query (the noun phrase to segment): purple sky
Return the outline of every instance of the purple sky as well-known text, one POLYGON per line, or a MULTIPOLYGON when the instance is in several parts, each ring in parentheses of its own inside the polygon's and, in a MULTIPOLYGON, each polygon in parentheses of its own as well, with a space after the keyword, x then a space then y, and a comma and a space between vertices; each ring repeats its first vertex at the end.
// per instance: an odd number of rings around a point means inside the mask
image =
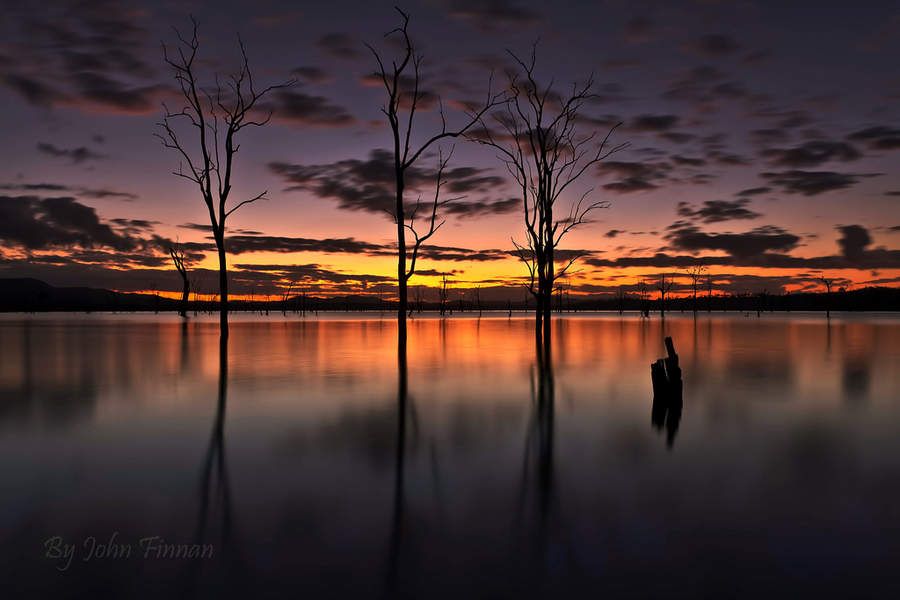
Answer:
MULTIPOLYGON (((505 50, 526 54, 538 39, 538 76, 561 91, 593 74, 596 96, 585 108, 582 131, 606 133, 607 123, 623 122, 613 140, 630 144, 585 177, 583 184, 612 205, 566 239, 566 247, 587 252, 570 282, 574 291, 605 292, 703 261, 724 291, 815 288, 822 273, 855 286, 900 282, 900 72, 900 8, 896 2, 835 3, 805 2, 572 2, 546 3, 512 1, 432 0, 401 5, 412 15, 410 30, 425 57, 425 88, 443 99, 452 123, 460 118, 453 102, 482 97, 493 68, 495 85, 503 86, 510 63, 505 50)), ((36 277, 56 285, 84 285, 125 290, 176 289, 178 284, 163 251, 167 239, 195 243, 194 265, 200 278, 214 264, 204 229, 206 210, 192 185, 171 175, 179 161, 153 137, 163 101, 178 102, 159 44, 174 42, 172 27, 188 28, 190 13, 200 21, 203 67, 227 72, 238 58, 236 35, 244 38, 257 81, 276 82, 295 77, 299 84, 272 97, 273 123, 244 137, 238 164, 236 198, 269 189, 269 200, 243 208, 228 224, 237 293, 277 293, 292 281, 335 293, 391 282, 393 227, 378 202, 388 190, 380 182, 390 137, 381 112, 383 92, 370 78, 375 64, 363 41, 394 52, 382 35, 399 24, 391 2, 254 2, 235 7, 209 2, 10 1, 0 27, 0 123, 6 142, 0 150, 0 277, 36 277)), ((525 270, 508 252, 523 230, 514 188, 492 151, 459 141, 453 155, 454 180, 466 196, 450 212, 412 284, 435 285, 439 273, 449 273, 457 286, 515 286, 525 270)), ((438 114, 433 108, 420 114, 416 132, 422 137, 434 132, 438 114)))

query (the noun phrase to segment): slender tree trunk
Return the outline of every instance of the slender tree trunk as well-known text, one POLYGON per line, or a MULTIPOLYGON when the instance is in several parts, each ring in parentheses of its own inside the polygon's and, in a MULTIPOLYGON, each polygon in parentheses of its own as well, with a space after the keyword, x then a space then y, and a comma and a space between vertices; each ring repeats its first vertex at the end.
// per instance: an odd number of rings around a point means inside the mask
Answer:
POLYGON ((228 290, 227 267, 226 255, 224 241, 224 232, 216 235, 215 239, 218 251, 219 265, 220 312, 220 337, 227 338, 229 334, 228 317, 228 290))
POLYGON ((188 279, 186 275, 183 275, 183 291, 181 300, 181 304, 180 317, 187 318, 188 301, 190 288, 190 284, 188 279))
POLYGON ((404 205, 403 207, 404 184, 402 175, 398 168, 396 176, 396 205, 398 248, 398 310, 397 314, 398 322, 398 340, 402 340, 403 347, 405 356, 406 337, 407 299, 406 260, 405 222, 404 205))
POLYGON ((545 347, 549 348, 551 337, 551 319, 554 281, 555 277, 554 268, 554 260, 552 242, 552 237, 549 237, 550 243, 545 260, 546 260, 546 274, 544 280, 544 289, 543 293, 544 297, 543 310, 544 314, 543 319, 543 342, 545 347))

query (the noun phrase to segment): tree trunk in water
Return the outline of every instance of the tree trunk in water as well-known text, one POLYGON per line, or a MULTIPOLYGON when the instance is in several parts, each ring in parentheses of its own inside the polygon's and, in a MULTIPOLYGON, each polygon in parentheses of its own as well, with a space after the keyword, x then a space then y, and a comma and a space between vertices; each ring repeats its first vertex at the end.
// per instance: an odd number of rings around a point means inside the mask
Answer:
MULTIPOLYGON (((405 358, 406 341, 407 297, 406 265, 405 218, 403 202, 404 184, 401 174, 398 170, 396 178, 396 208, 398 243, 398 310, 397 314, 398 322, 398 341, 401 340, 405 358)), ((400 151, 395 147, 395 153, 400 151)))
POLYGON ((181 304, 180 316, 187 319, 187 314, 189 293, 190 287, 189 280, 184 276, 183 285, 183 291, 182 295, 181 304))
POLYGON ((228 291, 227 268, 226 256, 224 244, 224 232, 215 237, 218 251, 219 265, 220 310, 220 337, 227 338, 229 334, 228 319, 228 291))
POLYGON ((552 286, 548 285, 544 293, 544 299, 542 308, 543 312, 543 328, 542 341, 545 349, 550 347, 551 339, 551 324, 552 302, 552 286))

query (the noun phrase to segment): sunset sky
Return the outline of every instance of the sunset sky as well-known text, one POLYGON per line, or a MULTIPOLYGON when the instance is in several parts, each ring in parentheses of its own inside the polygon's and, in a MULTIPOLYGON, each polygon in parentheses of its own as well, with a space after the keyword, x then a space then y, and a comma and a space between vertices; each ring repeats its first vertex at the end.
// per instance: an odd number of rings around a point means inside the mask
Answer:
MULTIPOLYGON (((900 7, 894 1, 853 3, 669 1, 527 2, 523 0, 423 0, 400 5, 411 14, 410 32, 425 57, 424 86, 430 99, 442 97, 451 124, 460 122, 459 102, 483 98, 493 69, 495 87, 503 85, 511 64, 505 50, 526 55, 537 40, 537 75, 561 91, 593 74, 596 95, 585 107, 580 132, 605 134, 610 123, 622 122, 612 141, 630 145, 585 175, 584 186, 612 205, 565 239, 564 248, 585 251, 570 279, 572 293, 599 294, 634 289, 639 279, 680 272, 697 263, 708 265, 720 292, 817 290, 822 273, 852 287, 900 284, 900 7)), ((201 55, 206 71, 228 73, 236 64, 238 32, 246 45, 256 81, 271 84, 295 77, 298 84, 269 98, 274 120, 264 129, 245 131, 237 159, 235 202, 268 189, 268 199, 243 208, 229 220, 229 259, 236 295, 281 294, 288 284, 325 294, 370 291, 393 281, 395 228, 381 207, 391 194, 390 131, 381 112, 385 91, 371 81, 375 63, 364 41, 389 54, 398 50, 382 36, 399 24, 392 2, 298 2, 259 0, 251 3, 54 0, 39 3, 9 0, 0 24, 0 132, 0 277, 34 277, 54 285, 98 287, 126 291, 181 289, 164 249, 174 239, 193 249, 196 288, 214 293, 215 253, 200 249, 211 244, 205 207, 193 185, 173 175, 179 158, 154 137, 164 102, 178 105, 172 75, 162 60, 161 42, 174 43, 173 27, 189 28, 189 13, 200 21, 201 55)), ((466 196, 452 205, 410 285, 432 286, 447 272, 456 288, 495 287, 493 298, 521 297, 525 269, 512 254, 512 239, 522 240, 521 206, 509 177, 493 151, 458 139, 449 169, 451 188, 466 196)), ((420 114, 414 133, 424 139, 440 127, 435 101, 420 114)), ((432 156, 420 165, 424 175, 436 167, 432 156)))

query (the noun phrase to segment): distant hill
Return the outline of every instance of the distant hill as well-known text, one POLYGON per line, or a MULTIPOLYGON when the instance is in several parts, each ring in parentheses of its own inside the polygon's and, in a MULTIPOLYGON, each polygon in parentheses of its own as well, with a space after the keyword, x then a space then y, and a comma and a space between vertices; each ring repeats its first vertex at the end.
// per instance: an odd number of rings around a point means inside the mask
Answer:
POLYGON ((81 287, 55 287, 37 279, 21 278, 19 279, 0 279, 0 311, 26 311, 31 312, 54 311, 91 311, 114 310, 140 311, 145 310, 171 310, 177 305, 173 301, 148 294, 129 294, 100 289, 81 287))
MULTIPOLYGON (((55 287, 35 278, 0 279, 0 312, 101 311, 176 311, 179 307, 180 301, 149 294, 137 294, 83 287, 55 287)), ((732 311, 809 311, 896 311, 900 310, 900 287, 869 287, 845 292, 772 295, 764 294, 697 297, 697 310, 732 311)), ((396 310, 396 302, 380 299, 372 293, 325 298, 305 296, 267 302, 232 300, 229 307, 234 311, 246 310, 297 311, 396 310)), ((646 301, 630 295, 622 299, 613 296, 567 297, 562 300, 562 309, 579 311, 602 310, 639 310, 644 307, 654 312, 659 309, 657 294, 651 294, 646 301)), ((485 310, 524 309, 522 297, 518 300, 484 300, 480 306, 485 310)), ((692 311, 693 299, 681 297, 666 299, 666 311, 692 311)), ((455 311, 471 311, 479 309, 471 300, 470 293, 465 300, 453 299, 447 305, 455 311)), ((190 302, 190 310, 216 310, 215 302, 190 302)), ((422 310, 437 310, 436 302, 423 302, 422 310)), ((559 299, 554 296, 554 310, 559 308, 559 299)), ((411 308, 416 303, 410 299, 411 308)))

